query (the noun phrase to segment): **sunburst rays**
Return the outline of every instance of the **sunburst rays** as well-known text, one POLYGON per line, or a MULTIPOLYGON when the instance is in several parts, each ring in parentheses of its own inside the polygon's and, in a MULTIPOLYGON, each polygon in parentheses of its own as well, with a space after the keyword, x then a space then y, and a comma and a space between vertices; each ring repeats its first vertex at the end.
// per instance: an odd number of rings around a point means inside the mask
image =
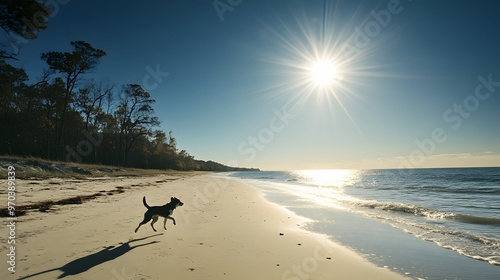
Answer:
POLYGON ((349 17, 341 16, 338 2, 331 6, 329 1, 324 1, 321 9, 293 9, 291 21, 278 18, 278 28, 266 28, 268 37, 275 45, 279 53, 268 54, 262 57, 264 61, 273 65, 272 70, 266 73, 276 78, 272 86, 265 90, 271 94, 280 97, 284 95, 288 98, 288 105, 297 111, 301 110, 310 99, 315 98, 318 108, 326 107, 329 113, 339 109, 344 112, 361 134, 361 132, 346 105, 347 100, 364 98, 353 90, 354 85, 367 85, 362 79, 391 75, 382 71, 382 65, 373 65, 371 61, 376 50, 380 48, 380 42, 372 42, 359 46, 358 29, 369 19, 360 17, 360 7, 349 17), (325 76, 315 78, 313 71, 323 71, 325 76), (324 68, 318 70, 314 67, 324 68))

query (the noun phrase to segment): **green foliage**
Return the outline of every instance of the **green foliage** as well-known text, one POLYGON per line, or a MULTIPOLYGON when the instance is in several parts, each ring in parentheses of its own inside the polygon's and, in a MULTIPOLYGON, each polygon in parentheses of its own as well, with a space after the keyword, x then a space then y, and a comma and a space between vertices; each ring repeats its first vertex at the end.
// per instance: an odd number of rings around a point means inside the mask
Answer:
POLYGON ((62 74, 69 80, 73 81, 77 79, 79 75, 96 68, 101 58, 107 54, 104 51, 93 47, 88 43, 83 41, 74 41, 70 43, 74 49, 72 52, 58 52, 54 51, 43 53, 41 57, 48 65, 50 69, 62 74))
POLYGON ((5 112, 11 110, 15 111, 19 110, 19 100, 22 90, 25 86, 25 83, 28 79, 28 77, 23 69, 19 69, 12 66, 1 60, 0 61, 0 93, 0 110, 5 112))
POLYGON ((151 105, 156 101, 151 98, 149 93, 143 89, 140 85, 134 84, 130 84, 123 87, 122 93, 120 96, 120 102, 115 113, 115 117, 118 123, 119 135, 119 149, 121 157, 119 162, 123 165, 127 165, 129 161, 129 156, 136 141, 140 141, 147 136, 152 136, 152 128, 160 124, 158 118, 154 116, 154 111, 151 105))
MULTIPOLYGON (((0 97, 0 154, 40 157, 44 159, 78 161, 76 162, 158 169, 222 171, 238 170, 217 163, 197 160, 185 150, 178 151, 177 142, 171 131, 167 132, 155 129, 160 123, 154 112, 153 105, 156 101, 139 84, 126 84, 119 92, 108 83, 89 80, 80 86, 68 85, 66 72, 52 73, 45 75, 43 79, 34 84, 27 84, 28 78, 23 69, 18 69, 0 60, 0 88, 3 93, 0 97), (60 130, 62 125, 63 117, 67 124, 64 130, 60 130), (74 90, 68 92, 68 87, 75 86, 74 90), (65 142, 59 141, 60 136, 65 142)), ((91 66, 69 68, 67 62, 55 63, 63 56, 50 52, 51 67, 74 72, 91 66)))
MULTIPOLYGON (((161 124, 153 109, 154 98, 138 84, 126 84, 118 93, 110 83, 91 81, 80 84, 85 74, 95 70, 101 59, 106 53, 83 41, 70 42, 74 50, 70 52, 51 51, 42 54, 41 59, 47 63, 49 70, 44 72, 41 80, 33 84, 28 84, 28 77, 24 70, 14 67, 5 62, 5 52, 0 52, 0 155, 30 156, 53 160, 159 169, 224 171, 239 170, 216 163, 197 160, 185 150, 178 151, 177 142, 171 130, 168 134, 163 131, 154 129, 161 124)), ((0 0, 0 27, 9 33, 14 33, 25 38, 35 38, 38 30, 47 27, 46 16, 50 15, 50 11, 43 5, 33 0, 12 1, 0 0), (24 24, 25 18, 32 18, 37 15, 42 17, 35 29, 24 24)))
POLYGON ((41 54, 41 59, 45 61, 52 72, 60 74, 65 82, 65 87, 64 100, 62 106, 62 111, 59 116, 58 127, 56 131, 56 137, 58 142, 64 144, 65 140, 63 136, 65 135, 64 131, 65 127, 66 115, 68 111, 68 107, 72 101, 75 87, 81 76, 81 75, 91 71, 96 68, 101 58, 107 54, 104 51, 93 47, 88 43, 83 41, 75 41, 70 43, 74 49, 72 52, 59 52, 53 51, 41 54))
MULTIPOLYGON (((39 31, 48 27, 48 16, 50 16, 52 12, 45 4, 35 0, 0 0, 0 27, 5 32, 16 49, 19 47, 15 41, 14 35, 26 40, 32 39, 36 38, 39 31)), ((8 46, 2 46, 5 48, 0 51, 0 59, 16 59, 17 52, 12 53, 7 50, 8 46)))
POLYGON ((2 0, 0 3, 0 27, 5 31, 9 33, 11 32, 28 39, 32 39, 36 38, 38 32, 43 29, 47 28, 48 24, 47 17, 52 13, 49 8, 39 1, 33 0, 2 0))

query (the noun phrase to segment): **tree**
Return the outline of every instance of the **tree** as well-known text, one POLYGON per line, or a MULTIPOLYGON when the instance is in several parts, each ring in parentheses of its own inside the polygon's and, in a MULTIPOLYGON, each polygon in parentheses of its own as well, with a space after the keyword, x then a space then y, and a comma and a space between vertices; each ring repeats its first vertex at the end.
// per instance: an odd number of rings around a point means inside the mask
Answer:
POLYGON ((62 75, 65 82, 65 92, 61 117, 57 134, 57 140, 62 144, 66 113, 76 85, 81 75, 94 70, 97 66, 101 58, 107 54, 101 49, 96 49, 89 44, 83 41, 75 41, 70 43, 74 49, 72 52, 57 52, 53 51, 42 54, 41 58, 46 62, 51 70, 62 75))
POLYGON ((135 141, 142 136, 152 136, 152 128, 159 125, 159 121, 157 117, 153 116, 154 110, 151 105, 156 101, 151 98, 149 93, 143 89, 139 84, 129 84, 124 86, 120 98, 120 102, 115 113, 119 128, 119 143, 120 163, 123 165, 128 165, 129 155, 135 141))
POLYGON ((106 85, 102 82, 98 83, 91 81, 82 88, 80 88, 76 95, 75 101, 75 105, 82 115, 84 119, 85 125, 85 129, 88 131, 94 129, 102 129, 102 126, 100 125, 100 121, 105 113, 104 110, 104 103, 109 100, 109 96, 113 96, 112 95, 113 86, 106 85))
POLYGON ((0 60, 0 151, 3 153, 11 153, 16 152, 15 147, 17 136, 19 133, 19 129, 18 125, 19 119, 17 116, 23 107, 22 100, 23 92, 26 87, 25 81, 29 80, 24 70, 16 68, 0 60))
POLYGON ((56 78, 50 84, 49 82, 43 83, 37 83, 36 87, 42 99, 42 104, 41 108, 42 112, 41 118, 44 122, 43 128, 45 152, 44 155, 47 158, 52 158, 56 159, 57 155, 57 149, 60 149, 57 144, 57 129, 59 120, 62 113, 62 107, 65 91, 65 82, 60 78, 56 78))
POLYGON ((53 12, 44 4, 35 0, 0 0, 0 27, 8 37, 11 44, 14 49, 14 52, 9 52, 6 50, 8 46, 3 46, 4 49, 0 50, 0 59, 15 59, 18 52, 20 43, 16 40, 15 36, 18 36, 22 39, 27 40, 36 38, 39 31, 47 28, 48 24, 47 17, 53 12))
POLYGON ((94 135, 99 140, 95 140, 93 152, 94 161, 96 161, 98 153, 97 150, 101 143, 106 129, 109 118, 104 110, 104 102, 109 101, 112 94, 113 86, 111 86, 102 82, 97 83, 93 81, 89 81, 85 86, 79 89, 76 95, 74 103, 76 108, 83 118, 85 131, 87 135, 94 135))
POLYGON ((194 157, 184 150, 181 150, 177 155, 177 164, 176 169, 181 170, 199 170, 201 167, 199 163, 194 159, 194 157))
POLYGON ((19 98, 19 94, 20 88, 24 87, 25 83, 28 79, 27 75, 23 69, 16 68, 12 66, 1 60, 0 61, 0 112, 19 111, 20 109, 19 98))

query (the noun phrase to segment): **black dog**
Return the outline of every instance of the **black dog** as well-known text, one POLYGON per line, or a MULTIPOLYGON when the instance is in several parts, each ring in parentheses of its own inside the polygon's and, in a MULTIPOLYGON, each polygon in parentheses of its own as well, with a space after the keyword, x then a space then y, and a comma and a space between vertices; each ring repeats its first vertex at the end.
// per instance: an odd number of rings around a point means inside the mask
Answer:
POLYGON ((158 219, 159 216, 164 217, 164 228, 166 231, 166 225, 167 219, 171 219, 176 226, 176 222, 174 218, 170 216, 175 208, 184 204, 178 199, 174 197, 171 197, 171 201, 165 205, 161 206, 149 206, 146 201, 146 197, 143 197, 143 202, 144 206, 148 209, 144 215, 143 221, 139 223, 138 227, 134 230, 137 232, 140 226, 147 223, 152 219, 151 226, 155 232, 156 230, 153 225, 158 219))

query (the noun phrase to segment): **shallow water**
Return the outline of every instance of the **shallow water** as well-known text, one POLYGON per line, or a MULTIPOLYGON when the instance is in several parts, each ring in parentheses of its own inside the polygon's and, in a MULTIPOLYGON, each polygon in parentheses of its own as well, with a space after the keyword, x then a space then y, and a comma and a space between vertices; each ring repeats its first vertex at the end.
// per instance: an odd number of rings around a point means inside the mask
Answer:
POLYGON ((427 279, 500 279, 500 168, 462 168, 454 169, 380 170, 331 170, 276 172, 269 171, 257 172, 237 172, 226 175, 241 179, 265 191, 269 199, 315 221, 308 228, 326 234, 365 255, 374 262, 416 278, 427 279))

